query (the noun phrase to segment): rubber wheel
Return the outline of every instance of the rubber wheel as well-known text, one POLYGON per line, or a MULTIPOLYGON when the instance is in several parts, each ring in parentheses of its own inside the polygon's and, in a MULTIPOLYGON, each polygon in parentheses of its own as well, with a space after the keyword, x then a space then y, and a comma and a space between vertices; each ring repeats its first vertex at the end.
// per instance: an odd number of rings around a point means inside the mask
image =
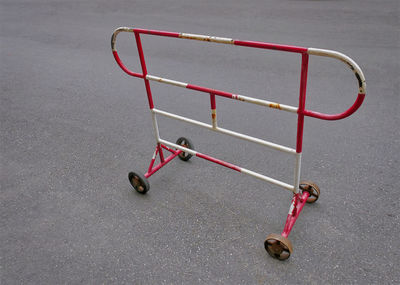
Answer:
POLYGON ((310 193, 310 195, 306 202, 309 203, 313 203, 317 201, 320 195, 320 190, 319 188, 314 182, 310 181, 301 181, 299 187, 302 191, 303 194, 305 190, 306 191, 310 193))
MULTIPOLYGON (((194 150, 194 147, 191 141, 188 139, 184 137, 180 137, 176 142, 177 145, 180 145, 187 148, 194 150)), ((187 161, 193 156, 190 154, 185 152, 181 152, 178 156, 183 161, 187 161)))
POLYGON ((145 194, 149 191, 150 187, 150 186, 147 179, 142 173, 138 172, 130 172, 128 175, 129 181, 134 189, 139 193, 141 194, 145 194))
POLYGON ((279 260, 284 260, 288 259, 293 251, 293 247, 292 244, 289 239, 286 238, 281 235, 277 234, 271 234, 269 235, 268 235, 264 243, 265 248, 268 253, 271 257, 276 258, 279 260))

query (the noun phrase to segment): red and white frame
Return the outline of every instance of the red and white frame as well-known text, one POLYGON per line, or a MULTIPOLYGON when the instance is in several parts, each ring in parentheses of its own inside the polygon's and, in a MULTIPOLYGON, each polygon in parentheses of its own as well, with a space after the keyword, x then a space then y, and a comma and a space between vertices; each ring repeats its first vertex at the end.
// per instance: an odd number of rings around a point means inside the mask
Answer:
POLYGON ((111 40, 111 46, 114 57, 120 68, 129 75, 143 79, 144 81, 151 113, 157 146, 145 177, 148 178, 182 152, 196 156, 279 186, 293 192, 294 194, 284 230, 281 235, 287 238, 309 195, 307 191, 301 192, 299 188, 304 120, 305 116, 326 120, 340 120, 353 114, 361 105, 365 97, 366 84, 362 70, 352 59, 345 55, 335 51, 286 45, 282 45, 262 42, 236 40, 229 38, 201 35, 134 28, 120 27, 114 31, 111 40), (191 84, 160 77, 148 74, 141 41, 141 34, 210 42, 262 49, 268 49, 301 54, 301 72, 299 94, 299 103, 297 107, 277 103, 191 84), (157 121, 157 115, 168 117, 195 125, 217 132, 232 136, 290 154, 295 156, 294 178, 291 184, 261 174, 235 165, 160 138, 157 121), (295 149, 226 129, 218 126, 215 96, 219 96, 292 113, 297 114, 297 136, 295 149), (353 105, 344 112, 337 114, 326 114, 309 110, 305 106, 309 55, 329 57, 343 61, 354 72, 358 85, 358 95, 353 105), (155 108, 150 86, 150 80, 206 93, 210 96, 211 112, 211 124, 209 124, 174 114, 155 108), (142 71, 141 73, 133 72, 122 63, 115 46, 117 35, 121 32, 128 32, 134 34, 138 50, 142 71), (160 158, 160 163, 153 167, 158 154, 160 158), (171 153, 167 158, 164 157, 163 149, 171 153))

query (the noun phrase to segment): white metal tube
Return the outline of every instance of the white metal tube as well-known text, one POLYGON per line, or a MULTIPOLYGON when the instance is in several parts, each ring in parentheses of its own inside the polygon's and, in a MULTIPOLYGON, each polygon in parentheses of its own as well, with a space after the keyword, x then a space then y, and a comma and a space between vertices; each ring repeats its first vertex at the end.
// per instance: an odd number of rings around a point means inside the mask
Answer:
POLYGON ((146 75, 146 79, 159 82, 168 84, 180 87, 185 88, 187 87, 188 83, 181 82, 169 79, 159 77, 151 75, 146 75))
POLYGON ((160 138, 158 125, 156 116, 155 112, 151 112, 153 125, 154 132, 157 143, 161 142, 160 141, 160 138))
POLYGON ((206 41, 220 43, 229 44, 233 44, 234 42, 234 40, 230 38, 217 37, 213 36, 202 35, 185 33, 181 33, 179 36, 180 38, 196 40, 202 41, 206 41))
POLYGON ((296 150, 291 148, 270 142, 257 138, 239 133, 219 127, 213 128, 213 126, 199 121, 184 117, 163 111, 156 109, 152 109, 152 112, 171 118, 175 119, 196 125, 211 130, 238 138, 255 143, 278 150, 284 152, 292 154, 296 154, 296 150))
POLYGON ((359 85, 359 93, 364 94, 366 90, 366 86, 365 77, 361 69, 356 62, 346 55, 336 51, 322 49, 312 48, 308 48, 308 54, 329 57, 337 59, 347 64, 352 70, 357 78, 359 85))
POLYGON ((175 119, 189 123, 202 127, 209 129, 212 129, 212 126, 208 124, 195 120, 185 117, 174 114, 167 112, 155 108, 151 110, 153 111, 152 112, 171 118, 175 119))
POLYGON ((217 129, 218 125, 217 127, 217 116, 216 109, 212 109, 211 112, 212 121, 212 125, 213 129, 217 129))
POLYGON ((258 99, 242 95, 233 95, 233 99, 239 100, 245 102, 254 104, 264 106, 275 109, 282 110, 294 113, 297 113, 298 109, 297 107, 281 104, 265 100, 258 99))
POLYGON ((255 172, 244 168, 241 168, 241 172, 243 173, 254 177, 267 182, 280 186, 290 191, 295 192, 295 187, 294 187, 291 185, 286 183, 269 177, 255 172))
POLYGON ((294 174, 294 186, 293 184, 295 191, 293 192, 297 194, 299 191, 300 178, 301 170, 301 158, 302 154, 300 153, 296 153, 296 158, 294 174))
POLYGON ((235 137, 245 140, 253 142, 273 149, 292 154, 296 153, 295 149, 294 149, 277 144, 270 142, 257 138, 256 138, 246 135, 232 131, 222 128, 216 127, 215 131, 229 135, 235 137))

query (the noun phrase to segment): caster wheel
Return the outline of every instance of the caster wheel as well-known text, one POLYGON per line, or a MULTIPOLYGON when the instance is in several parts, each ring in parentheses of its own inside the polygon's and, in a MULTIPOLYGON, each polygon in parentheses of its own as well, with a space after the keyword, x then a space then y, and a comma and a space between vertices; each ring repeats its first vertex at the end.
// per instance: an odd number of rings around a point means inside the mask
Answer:
MULTIPOLYGON (((194 149, 194 147, 191 141, 188 139, 184 137, 180 137, 176 142, 177 145, 180 145, 187 148, 195 150, 194 149)), ((184 161, 188 161, 192 156, 191 154, 184 152, 182 152, 178 155, 180 159, 184 161)))
POLYGON ((314 183, 310 181, 301 181, 299 186, 302 191, 302 194, 305 190, 306 191, 310 193, 310 195, 306 202, 309 203, 313 203, 317 201, 319 197, 320 193, 320 190, 318 186, 314 183))
POLYGON ((290 240, 278 234, 271 234, 269 235, 268 235, 264 243, 265 248, 269 255, 280 260, 284 260, 288 259, 293 251, 292 242, 291 244, 290 240))
POLYGON ((147 179, 142 173, 138 172, 130 172, 128 176, 130 182, 133 187, 138 193, 143 194, 147 193, 149 191, 150 187, 147 179))

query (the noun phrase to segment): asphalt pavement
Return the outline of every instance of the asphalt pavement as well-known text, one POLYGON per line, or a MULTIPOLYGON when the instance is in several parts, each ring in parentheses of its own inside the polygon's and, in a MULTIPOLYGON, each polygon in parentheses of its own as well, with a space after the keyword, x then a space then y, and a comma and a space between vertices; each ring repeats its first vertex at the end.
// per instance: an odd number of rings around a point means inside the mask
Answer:
MULTIPOLYGON (((348 0, 195 1, 59 0, 0 0, 0 76, 1 96, 0 177, 1 183, 0 284, 400 284, 399 240, 400 66, 399 1, 348 0), (282 262, 270 257, 263 248, 267 234, 282 232, 291 201, 292 192, 194 157, 186 163, 176 158, 149 179, 151 190, 145 195, 136 194, 128 182, 128 172, 136 170, 146 172, 155 148, 155 140, 143 80, 126 75, 115 63, 110 46, 111 33, 119 26, 135 27, 336 50, 353 58, 365 73, 367 89, 365 102, 353 116, 339 121, 324 121, 312 118, 305 118, 302 170, 301 179, 315 181, 321 189, 321 196, 315 204, 305 206, 289 237, 294 247, 292 257, 282 262)), ((143 35, 142 40, 149 74, 294 106, 298 104, 301 58, 298 54, 143 35)), ((161 137, 173 141, 182 135, 191 138, 196 150, 289 183, 293 180, 293 156, 160 116, 159 123, 161 137)), ((218 124, 222 127, 295 148, 297 115, 217 97, 218 124)), ((353 104, 358 92, 356 77, 346 65, 336 60, 310 56, 306 107, 326 114, 342 112, 353 104)), ((210 123, 210 100, 206 94, 151 81, 155 105, 160 109, 210 123)), ((119 34, 117 45, 120 56, 132 70, 141 71, 133 35, 119 34)))

